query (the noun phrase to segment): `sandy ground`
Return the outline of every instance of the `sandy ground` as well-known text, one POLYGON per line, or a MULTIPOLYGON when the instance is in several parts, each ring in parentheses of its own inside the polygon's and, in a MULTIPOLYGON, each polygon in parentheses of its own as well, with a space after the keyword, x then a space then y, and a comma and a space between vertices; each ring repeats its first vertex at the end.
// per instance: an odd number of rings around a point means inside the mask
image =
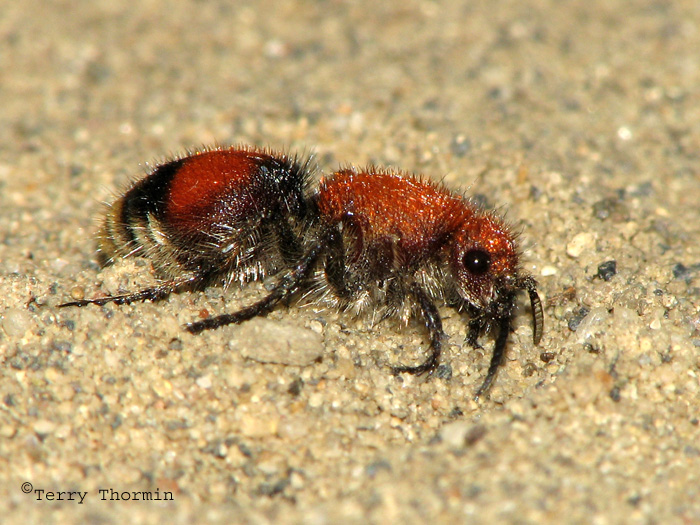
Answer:
POLYGON ((271 523, 700 523, 700 58, 700 10, 696 1, 582 2, 185 2, 105 0, 90 2, 6 1, 0 17, 0 359, 0 514, 7 523, 155 523, 228 522, 271 523), (314 153, 325 172, 345 163, 390 165, 444 180, 497 208, 521 231, 525 269, 539 279, 547 330, 539 348, 532 345, 529 309, 523 296, 506 362, 489 397, 475 403, 471 396, 485 375, 492 339, 484 338, 486 353, 463 346, 466 319, 448 309, 442 310, 450 340, 444 360, 451 378, 392 378, 386 366, 420 360, 427 338, 419 325, 379 324, 314 307, 279 309, 267 318, 280 329, 280 348, 261 358, 251 332, 228 328, 194 337, 181 328, 203 311, 227 312, 260 296, 262 287, 177 294, 162 303, 59 310, 54 306, 73 297, 137 289, 155 282, 148 263, 134 260, 101 271, 96 263, 93 238, 102 204, 154 163, 191 148, 216 142, 256 144, 314 153), (144 492, 172 500, 140 501, 144 492), (616 273, 598 269, 615 260, 616 273))

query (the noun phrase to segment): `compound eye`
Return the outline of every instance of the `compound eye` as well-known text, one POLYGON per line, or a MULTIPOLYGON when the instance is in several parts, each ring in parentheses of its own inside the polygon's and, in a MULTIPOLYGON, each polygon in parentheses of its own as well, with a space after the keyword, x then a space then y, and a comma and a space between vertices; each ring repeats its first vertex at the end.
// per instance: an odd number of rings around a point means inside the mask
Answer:
POLYGON ((474 275, 480 276, 488 272, 490 266, 491 258, 487 251, 480 249, 473 249, 468 251, 464 254, 462 262, 467 271, 474 275))

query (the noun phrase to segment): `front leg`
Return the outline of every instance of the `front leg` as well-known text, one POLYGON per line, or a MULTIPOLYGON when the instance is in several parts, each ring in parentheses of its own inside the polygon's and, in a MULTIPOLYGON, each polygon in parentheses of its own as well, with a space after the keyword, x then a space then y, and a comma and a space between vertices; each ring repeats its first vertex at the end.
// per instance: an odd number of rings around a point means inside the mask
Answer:
POLYGON ((466 343, 470 345, 473 348, 479 350, 483 348, 481 344, 478 341, 479 336, 483 333, 487 326, 488 322, 484 315, 477 314, 469 320, 468 327, 468 332, 466 338, 466 343))
POLYGON ((511 327, 511 318, 507 316, 497 320, 499 327, 499 332, 494 347, 486 378, 475 393, 474 400, 477 401, 483 394, 489 390, 493 382, 504 357, 507 340, 511 327))
POLYGON ((416 366, 406 366, 392 367, 392 372, 396 375, 402 373, 407 373, 415 375, 419 375, 427 372, 430 376, 437 369, 442 348, 442 341, 445 337, 443 330, 441 318, 437 308, 427 294, 417 283, 413 283, 410 292, 418 302, 424 322, 429 331, 431 340, 430 347, 430 354, 424 363, 416 366))

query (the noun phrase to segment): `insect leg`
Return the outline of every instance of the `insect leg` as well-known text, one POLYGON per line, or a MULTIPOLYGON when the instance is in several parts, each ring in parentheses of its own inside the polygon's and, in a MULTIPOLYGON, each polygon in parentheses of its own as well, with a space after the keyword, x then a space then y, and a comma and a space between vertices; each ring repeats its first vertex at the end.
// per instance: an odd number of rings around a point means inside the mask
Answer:
POLYGON ((406 373, 417 375, 425 373, 432 374, 438 366, 440 356, 442 348, 442 341, 445 337, 443 330, 441 318, 438 310, 426 293, 418 284, 414 283, 411 289, 411 292, 418 302, 425 324, 429 331, 431 340, 430 345, 430 354, 424 363, 416 366, 406 366, 392 367, 393 374, 406 373))
POLYGON ((351 287, 348 279, 349 273, 346 266, 346 254, 344 245, 342 235, 337 229, 333 228, 328 232, 328 252, 324 266, 326 277, 336 296, 343 301, 350 301, 354 295, 354 291, 351 287))
POLYGON ((468 324, 468 330, 466 340, 467 344, 475 349, 481 349, 482 345, 478 343, 478 338, 487 326, 487 321, 486 317, 482 314, 478 314, 471 319, 468 324))
POLYGON ((507 316, 497 320, 499 321, 499 332, 496 340, 487 375, 483 382, 476 392, 474 398, 475 401, 491 387, 502 361, 505 351, 508 336, 510 331, 511 323, 511 317, 507 316))
POLYGON ((320 235, 313 243, 304 256, 293 269, 287 272, 267 296, 251 305, 231 314, 224 314, 188 324, 186 328, 190 333, 197 334, 205 330, 214 329, 230 324, 239 324, 260 315, 264 315, 273 309, 279 301, 296 292, 313 271, 318 260, 324 250, 324 236, 320 235))
POLYGON ((180 279, 167 281, 157 286, 141 290, 137 292, 126 294, 93 299, 81 300, 69 302, 58 305, 59 308, 66 307, 81 307, 93 304, 100 306, 110 303, 114 303, 118 305, 129 304, 142 301, 158 301, 164 299, 171 293, 180 288, 187 286, 195 286, 207 279, 203 276, 195 275, 180 279))

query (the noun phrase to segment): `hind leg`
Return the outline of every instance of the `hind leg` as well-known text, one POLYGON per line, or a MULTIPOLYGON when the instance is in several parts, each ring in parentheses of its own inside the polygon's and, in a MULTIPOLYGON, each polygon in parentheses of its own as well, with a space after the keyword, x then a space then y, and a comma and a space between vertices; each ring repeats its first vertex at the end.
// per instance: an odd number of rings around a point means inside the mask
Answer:
POLYGON ((224 314, 188 324, 186 328, 190 333, 197 334, 205 330, 214 329, 231 324, 239 324, 245 321, 267 313, 273 309, 279 301, 290 296, 302 287, 315 268, 318 260, 325 250, 325 236, 319 236, 292 270, 288 271, 279 282, 267 296, 249 306, 230 314, 224 314))
POLYGON ((58 305, 59 308, 66 307, 81 307, 93 304, 100 306, 110 303, 114 303, 118 305, 129 304, 134 302, 151 301, 158 301, 167 298, 169 294, 179 289, 190 286, 194 287, 207 281, 207 277, 195 275, 184 278, 166 281, 157 286, 148 288, 132 293, 93 299, 73 301, 58 305))

